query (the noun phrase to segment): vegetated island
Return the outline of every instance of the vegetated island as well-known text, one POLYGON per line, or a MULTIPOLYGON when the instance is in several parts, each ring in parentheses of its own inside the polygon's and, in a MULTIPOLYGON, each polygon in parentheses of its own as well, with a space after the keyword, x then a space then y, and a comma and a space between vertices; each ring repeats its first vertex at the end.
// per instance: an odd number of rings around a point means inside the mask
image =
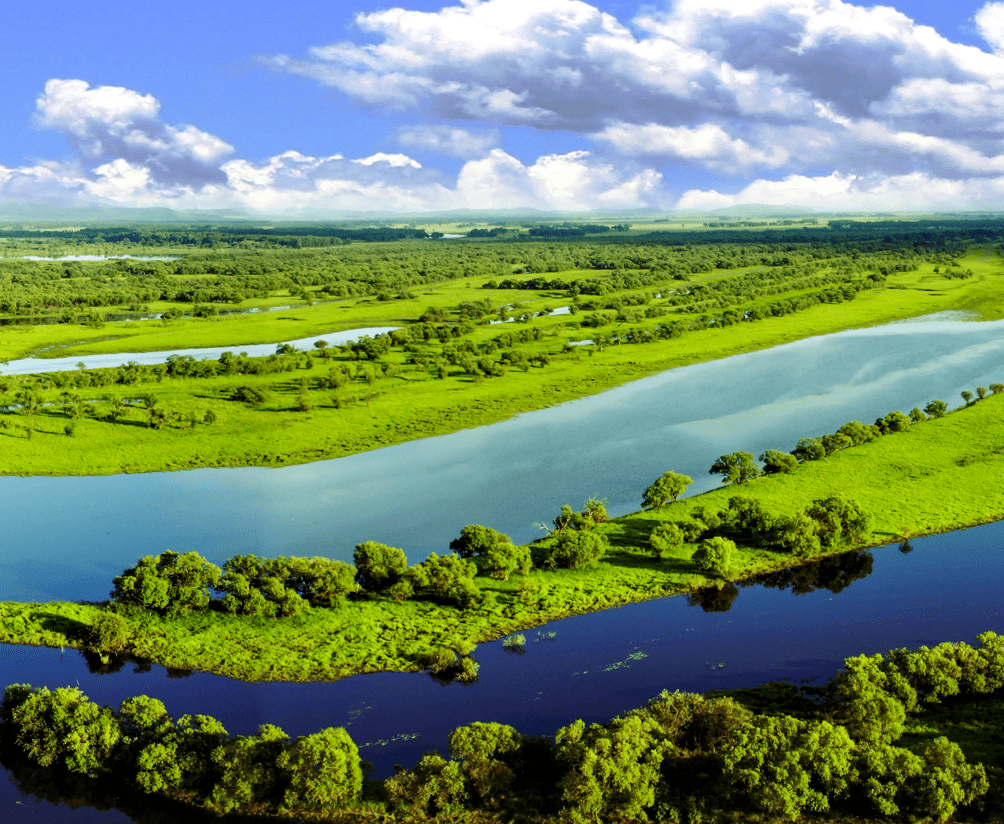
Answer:
POLYGON ((961 642, 847 658, 843 669, 821 688, 779 683, 709 695, 665 692, 602 725, 574 721, 551 737, 528 737, 509 725, 479 721, 455 729, 449 736, 449 757, 430 751, 415 765, 381 781, 366 779, 358 747, 344 728, 329 728, 291 740, 281 728, 264 723, 253 736, 230 736, 219 720, 203 714, 171 718, 162 702, 144 695, 125 699, 117 709, 93 704, 79 688, 36 689, 24 684, 8 685, 0 705, 0 759, 24 793, 140 812, 156 797, 158 810, 179 819, 233 813, 307 821, 358 822, 507 822, 579 824, 664 822, 726 824, 804 821, 876 822, 1000 821, 1004 810, 1004 773, 999 725, 1004 711, 1004 637, 985 631, 976 647, 961 642))
POLYGON ((549 538, 519 548, 490 528, 471 524, 451 545, 456 554, 435 555, 409 568, 404 551, 369 541, 356 547, 356 567, 326 559, 235 557, 221 570, 194 553, 148 556, 117 578, 111 603, 0 604, 0 642, 86 648, 101 657, 129 654, 177 669, 206 671, 247 680, 326 680, 363 672, 431 670, 464 678, 477 677, 474 645, 562 617, 687 591, 697 598, 729 598, 730 581, 809 562, 820 557, 1004 518, 1004 491, 998 481, 1004 471, 1004 384, 963 393, 967 405, 952 412, 939 400, 905 414, 896 410, 870 425, 852 422, 821 438, 804 438, 790 453, 767 449, 758 462, 747 452, 724 455, 710 468, 728 484, 724 488, 673 502, 691 479, 669 472, 645 490, 647 510, 608 521, 601 501, 591 500, 580 513, 564 507, 549 538))
MULTIPOLYGON (((155 471, 220 466, 276 466, 332 458, 485 424, 597 392, 670 368, 756 350, 812 336, 944 310, 965 310, 988 320, 1003 317, 999 221, 947 221, 930 224, 855 222, 763 233, 727 232, 636 234, 612 230, 608 240, 564 234, 438 242, 414 239, 331 245, 336 236, 231 235, 224 232, 104 233, 122 243, 174 242, 201 250, 178 261, 63 263, 0 259, 0 323, 9 322, 0 353, 7 358, 33 351, 51 356, 233 345, 229 354, 207 362, 176 355, 161 363, 0 378, 0 432, 5 448, 4 475, 68 475, 155 471), (397 330, 341 346, 327 345, 326 332, 369 326, 398 326, 397 330), (285 344, 269 357, 242 357, 241 345, 252 342, 310 339, 306 352, 285 344), (159 320, 116 322, 117 312, 133 307, 163 314, 159 320), (224 316, 221 311, 279 308, 283 311, 224 316)), ((46 243, 70 242, 72 233, 46 243)), ((29 236, 8 243, 34 243, 29 236)))

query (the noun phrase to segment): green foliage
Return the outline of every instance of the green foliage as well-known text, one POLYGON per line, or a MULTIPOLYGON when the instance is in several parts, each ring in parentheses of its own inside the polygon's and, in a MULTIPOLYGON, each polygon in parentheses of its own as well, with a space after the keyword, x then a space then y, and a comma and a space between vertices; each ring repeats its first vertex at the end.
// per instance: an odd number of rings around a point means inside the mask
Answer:
POLYGON ((559 730, 556 735, 557 757, 568 765, 569 770, 560 783, 565 819, 577 824, 605 820, 618 815, 630 821, 643 818, 645 809, 652 807, 664 757, 673 749, 656 720, 639 714, 631 714, 611 721, 608 725, 592 725, 587 728, 581 720, 559 730))
POLYGON ((360 796, 362 789, 362 773, 358 749, 345 728, 326 728, 317 733, 296 739, 277 756, 276 765, 286 778, 283 806, 290 810, 329 810, 343 808, 360 796))
POLYGON ((371 592, 378 592, 386 589, 397 582, 404 574, 407 568, 407 558, 403 550, 368 540, 356 546, 354 554, 354 564, 356 568, 355 582, 364 590, 371 592))
POLYGON ((804 556, 817 554, 821 548, 817 522, 811 518, 806 513, 802 512, 792 516, 781 516, 774 519, 769 542, 778 549, 799 556, 804 556))
POLYGON ((128 621, 118 614, 108 611, 103 611, 92 621, 86 632, 86 645, 89 650, 96 653, 106 653, 117 654, 126 650, 130 644, 132 633, 132 628, 128 621))
POLYGON ((474 722, 466 726, 457 728, 450 735, 449 740, 452 756, 461 762, 469 794, 484 806, 498 806, 517 777, 505 758, 517 753, 524 739, 513 727, 497 723, 474 722))
POLYGON ((532 566, 532 560, 529 546, 516 546, 510 543, 499 543, 490 547, 485 554, 484 568, 491 577, 498 580, 508 580, 513 573, 524 575, 528 574, 532 566))
POLYGON ((89 700, 79 688, 58 688, 53 691, 43 687, 24 695, 22 691, 5 692, 5 709, 9 700, 13 705, 7 712, 17 731, 16 741, 27 756, 41 766, 61 765, 72 772, 93 776, 106 769, 122 733, 111 709, 100 707, 89 700))
POLYGON ((895 694, 904 690, 881 668, 882 655, 867 656, 862 655, 845 659, 844 668, 832 681, 834 692, 837 697, 836 717, 854 739, 876 746, 890 743, 898 739, 903 733, 906 716, 906 710, 903 703, 895 694))
POLYGON ((940 400, 933 400, 924 407, 924 412, 930 416, 936 418, 941 418, 947 413, 948 407, 946 403, 940 400))
POLYGON ((737 731, 737 742, 724 752, 726 778, 742 791, 754 808, 790 819, 799 815, 805 809, 822 813, 830 808, 830 798, 847 794, 849 779, 853 777, 852 764, 854 746, 845 729, 825 721, 806 722, 789 716, 773 717, 759 715, 753 718, 737 731))
POLYGON ((401 770, 383 783, 391 806, 412 813, 424 814, 431 817, 462 813, 469 798, 460 762, 446 760, 436 753, 425 754, 413 770, 401 770))
POLYGON ((479 555, 486 555, 488 550, 500 544, 507 544, 511 543, 508 536, 488 527, 473 524, 463 527, 459 537, 450 542, 450 549, 457 553, 461 558, 469 558, 479 555))
POLYGON ((473 561, 465 560, 454 555, 440 557, 435 553, 431 553, 426 560, 408 570, 408 577, 416 592, 426 597, 440 602, 452 604, 462 608, 473 606, 480 601, 481 593, 474 579, 477 572, 477 566, 473 561))
POLYGON ((692 482, 691 478, 685 475, 671 471, 667 471, 650 486, 645 490, 642 504, 643 508, 648 509, 663 506, 670 500, 675 502, 681 494, 683 494, 692 482))
POLYGON ((959 745, 943 737, 939 737, 921 746, 918 754, 924 763, 922 769, 905 782, 904 792, 897 795, 897 800, 902 808, 916 817, 944 821, 951 817, 958 806, 970 803, 985 793, 989 787, 985 770, 982 764, 969 765, 959 745))
POLYGON ((684 541, 684 533, 676 523, 664 523, 654 527, 649 536, 649 545, 656 558, 660 559, 667 555, 675 552, 682 548, 684 541))
POLYGON ((119 603, 134 605, 172 615, 208 608, 210 600, 209 589, 217 587, 222 571, 195 552, 180 554, 166 550, 158 556, 145 556, 138 561, 136 567, 125 570, 122 575, 113 579, 114 589, 111 593, 111 599, 119 603))
POLYGON ((833 496, 815 500, 806 510, 806 515, 816 523, 816 532, 822 545, 827 547, 842 543, 852 544, 862 542, 871 531, 873 524, 873 517, 864 511, 857 502, 845 499, 841 496, 833 496))
POLYGON ((567 530, 559 533, 551 548, 547 563, 551 568, 560 567, 571 569, 579 569, 589 566, 598 562, 607 549, 607 542, 604 536, 592 532, 572 530, 567 530))
POLYGON ((768 449, 759 456, 759 460, 764 464, 763 471, 765 475, 776 474, 787 474, 797 467, 798 461, 794 455, 773 449, 768 449))
POLYGON ((727 538, 719 537, 711 537, 702 541, 701 546, 692 554, 692 561, 699 570, 718 576, 726 576, 731 567, 736 548, 735 543, 727 538))
POLYGON ((212 752, 212 761, 219 775, 207 804, 210 809, 222 813, 263 804, 274 805, 281 796, 282 778, 277 762, 287 745, 288 736, 279 728, 269 724, 264 724, 259 727, 257 735, 252 737, 241 736, 229 739, 212 752))
POLYGON ((712 466, 708 474, 720 474, 724 484, 742 484, 759 476, 763 473, 754 460, 753 454, 743 451, 722 455, 712 466))
POLYGON ((800 462, 805 462, 815 460, 820 460, 826 457, 827 453, 826 447, 820 439, 806 437, 800 440, 791 454, 800 462))

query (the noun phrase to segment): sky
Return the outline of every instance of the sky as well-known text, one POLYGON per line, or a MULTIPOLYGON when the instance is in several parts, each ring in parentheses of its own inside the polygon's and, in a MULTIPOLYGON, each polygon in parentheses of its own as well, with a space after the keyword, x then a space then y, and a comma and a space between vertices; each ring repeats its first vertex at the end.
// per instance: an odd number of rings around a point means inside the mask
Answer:
POLYGON ((901 0, 894 6, 826 0, 669 0, 643 4, 624 0, 405 0, 401 5, 377 0, 292 0, 282 7, 261 1, 177 0, 170 5, 96 0, 53 11, 47 4, 16 3, 5 17, 5 44, 0 56, 0 202, 249 210, 263 215, 318 218, 348 211, 414 213, 457 209, 634 210, 709 210, 748 203, 799 206, 825 211, 1004 210, 1004 2, 901 0))

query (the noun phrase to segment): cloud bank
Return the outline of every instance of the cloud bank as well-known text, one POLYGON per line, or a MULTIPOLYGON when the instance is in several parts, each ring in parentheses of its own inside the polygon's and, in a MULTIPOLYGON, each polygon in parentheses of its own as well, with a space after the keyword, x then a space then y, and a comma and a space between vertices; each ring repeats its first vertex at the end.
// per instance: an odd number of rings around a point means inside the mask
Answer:
POLYGON ((356 16, 359 38, 314 46, 303 58, 275 55, 259 59, 271 69, 322 84, 387 117, 389 140, 403 151, 358 158, 305 156, 292 149, 263 161, 239 160, 228 142, 193 126, 164 123, 155 97, 120 87, 91 87, 83 80, 51 80, 37 101, 36 124, 65 134, 74 155, 70 160, 14 169, 0 168, 0 193, 9 197, 72 195, 115 202, 244 206, 271 210, 315 208, 403 210, 528 206, 563 209, 656 207, 707 208, 747 202, 787 203, 833 209, 1001 208, 1004 176, 1004 2, 987 2, 972 19, 986 49, 956 43, 889 6, 862 7, 842 0, 676 0, 661 11, 647 7, 624 22, 581 0, 469 0, 431 13, 395 8, 356 16), (581 148, 522 159, 499 148, 503 134, 527 129, 571 138, 581 148), (464 160, 459 172, 447 173, 411 158, 411 153, 464 160), (714 175, 716 187, 700 187, 701 175, 714 175))

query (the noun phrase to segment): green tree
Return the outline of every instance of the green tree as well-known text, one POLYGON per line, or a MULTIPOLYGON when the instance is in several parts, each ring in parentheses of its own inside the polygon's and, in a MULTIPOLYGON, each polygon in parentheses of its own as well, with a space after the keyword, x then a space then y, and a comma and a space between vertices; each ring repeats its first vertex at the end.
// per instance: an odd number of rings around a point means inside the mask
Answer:
POLYGON ((792 453, 795 458, 801 462, 805 462, 815 460, 820 460, 826 457, 827 453, 826 448, 820 439, 806 437, 800 439, 792 453))
POLYGON ((532 560, 529 546, 516 546, 510 543, 500 543, 491 546, 485 555, 484 566, 490 577, 500 580, 508 580, 513 573, 528 574, 532 566, 532 560))
POLYGON ((477 566, 473 561, 462 559, 454 555, 440 557, 435 553, 431 553, 426 560, 408 570, 408 576, 415 590, 435 600, 450 603, 462 608, 473 606, 480 600, 481 594, 474 578, 477 573, 477 566))
POLYGON ((845 499, 840 496, 832 496, 827 498, 815 500, 805 511, 806 515, 817 523, 816 532, 823 546, 833 546, 839 543, 861 543, 871 531, 873 520, 870 514, 866 513, 855 501, 845 499))
POLYGON ((972 393, 966 390, 964 390, 960 393, 967 407, 970 405, 973 397, 972 393))
POLYGON ((308 736, 298 738, 278 755, 276 765, 286 778, 283 806, 289 810, 329 810, 343 808, 360 797, 362 790, 362 772, 358 748, 343 727, 326 729, 308 736))
POLYGON ((660 559, 681 549, 684 542, 684 535, 681 529, 674 523, 665 523, 657 526, 652 530, 649 536, 649 545, 656 558, 660 559))
POLYGON ((644 820, 645 810, 654 806, 663 760, 672 747, 656 720, 640 714, 630 714, 604 725, 591 725, 587 729, 581 719, 556 733, 557 758, 570 766, 560 785, 564 807, 564 820, 580 824, 616 818, 620 820, 644 820))
POLYGON ((1004 391, 1004 384, 998 383, 993 383, 989 385, 989 389, 991 393, 996 395, 1004 391))
POLYGON ((927 418, 926 414, 921 410, 916 407, 909 413, 909 418, 913 424, 924 422, 927 418))
POLYGON ((489 549, 499 544, 507 544, 511 543, 508 536, 493 529, 481 525, 471 524, 462 528, 459 538, 450 541, 450 549, 457 553, 461 558, 469 558, 487 553, 489 549))
POLYGON ((936 418, 942 417, 948 412, 948 407, 946 403, 940 400, 933 400, 925 406, 923 411, 930 416, 936 418))
POLYGON ((557 567, 576 569, 585 567, 595 563, 603 556, 607 547, 606 539, 594 532, 571 530, 565 530, 558 535, 551 549, 548 562, 552 568, 557 567))
POLYGON ((211 601, 209 589, 217 587, 222 571, 195 552, 180 554, 167 550, 158 556, 145 556, 138 561, 135 567, 125 570, 122 575, 113 579, 114 588, 111 594, 112 600, 159 611, 165 614, 174 615, 189 611, 206 609, 211 601))
POLYGON ((449 740, 452 756, 461 762, 468 789, 485 806, 498 806, 517 776, 505 759, 518 752, 524 739, 513 727, 497 723, 474 722, 469 725, 457 728, 450 735, 449 740))
POLYGON ((987 393, 986 387, 978 386, 976 389, 976 393, 979 399, 981 400, 985 398, 987 393))
POLYGON ((909 417, 901 412, 894 410, 886 415, 884 419, 887 431, 892 432, 902 432, 907 430, 911 426, 911 421, 909 417))
POLYGON ((715 462, 709 471, 709 474, 720 474, 724 484, 741 484, 757 477, 762 474, 751 453, 740 451, 734 453, 723 455, 715 462))
POLYGON ((736 548, 735 543, 727 538, 719 537, 712 537, 702 541, 701 546, 692 554, 692 560, 697 568, 705 572, 720 576, 726 575, 731 567, 732 561, 736 548))
POLYGON ((126 619, 116 613, 102 610, 92 621, 85 634, 86 647, 92 652, 118 654, 129 648, 132 636, 132 627, 126 619))
POLYGON ((448 761, 437 753, 427 753, 412 770, 401 770, 383 783, 390 803, 394 807, 409 812, 423 814, 433 818, 442 815, 456 815, 462 813, 469 796, 461 765, 458 761, 448 761))
POLYGON ((849 788, 848 779, 853 777, 852 766, 854 746, 845 729, 825 721, 806 722, 789 716, 773 717, 760 715, 754 717, 738 731, 736 743, 724 752, 725 773, 728 781, 743 791, 754 807, 767 813, 794 819, 805 809, 823 813, 830 809, 830 798, 845 795, 849 788))
POLYGON ((100 707, 89 700, 79 688, 58 688, 53 691, 44 687, 33 690, 29 689, 28 695, 5 690, 5 708, 16 731, 16 742, 30 759, 43 767, 59 764, 72 772, 93 776, 105 769, 121 737, 120 727, 113 711, 107 707, 100 707), (9 692, 14 700, 11 708, 7 710, 9 692))
POLYGON ((161 735, 154 735, 148 743, 144 743, 136 759, 136 782, 147 793, 163 792, 175 789, 203 798, 209 795, 220 774, 217 764, 213 761, 212 754, 221 748, 228 739, 227 731, 217 719, 204 715, 185 715, 161 735))
POLYGON ((670 500, 674 502, 678 499, 679 495, 683 494, 692 482, 691 478, 685 475, 671 471, 667 471, 645 490, 642 505, 645 510, 663 506, 670 500))
POLYGON ((269 724, 264 724, 259 727, 257 735, 249 737, 241 736, 229 739, 212 752, 212 761, 220 775, 205 806, 216 812, 225 813, 262 804, 273 806, 281 798, 282 776, 278 767, 279 758, 286 748, 289 738, 280 728, 269 724))
POLYGON ((759 460, 764 464, 763 470, 764 474, 787 474, 797 467, 798 461, 796 457, 791 454, 772 449, 766 451, 759 456, 759 460))
POLYGON ((407 568, 407 558, 403 550, 368 540, 356 546, 354 554, 354 564, 356 568, 355 581, 364 590, 371 592, 378 592, 386 589, 397 582, 404 574, 407 568))

